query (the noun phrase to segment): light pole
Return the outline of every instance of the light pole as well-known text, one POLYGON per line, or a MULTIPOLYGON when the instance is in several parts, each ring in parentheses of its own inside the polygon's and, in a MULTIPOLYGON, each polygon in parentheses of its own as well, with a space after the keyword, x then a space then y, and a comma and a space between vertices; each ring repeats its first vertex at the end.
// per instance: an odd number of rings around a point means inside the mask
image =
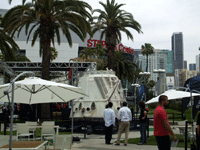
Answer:
POLYGON ((166 70, 164 69, 155 69, 154 68, 153 73, 158 73, 159 75, 159 79, 157 81, 157 87, 159 88, 155 89, 160 92, 157 93, 160 94, 164 92, 165 92, 166 81, 166 77, 165 74, 166 70), (163 75, 161 79, 161 75, 161 74, 164 74, 164 77, 163 75), (161 85, 164 81, 164 85, 165 86, 161 85), (162 79, 163 79, 162 83, 161 80, 162 79), (158 86, 159 84, 159 87, 158 86))
MULTIPOLYGON (((138 74, 144 77, 144 84, 146 87, 146 77, 150 76, 150 72, 141 72, 138 74)), ((146 101, 146 92, 145 94, 145 103, 146 101)))
POLYGON ((137 84, 134 84, 130 85, 135 87, 134 94, 135 106, 135 115, 136 113, 136 97, 137 99, 136 92, 136 88, 139 87, 140 87, 140 85, 136 83, 137 84))

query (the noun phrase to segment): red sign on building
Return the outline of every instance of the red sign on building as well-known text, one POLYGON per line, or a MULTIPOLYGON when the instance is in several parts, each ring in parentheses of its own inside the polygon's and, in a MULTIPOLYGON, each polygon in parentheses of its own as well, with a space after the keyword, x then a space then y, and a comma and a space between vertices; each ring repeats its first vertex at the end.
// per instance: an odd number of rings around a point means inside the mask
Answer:
MULTIPOLYGON (((115 50, 117 50, 125 52, 131 54, 133 54, 134 50, 134 49, 129 48, 131 47, 126 47, 121 44, 116 44, 115 46, 115 50)), ((88 39, 87 41, 87 45, 88 47, 92 47, 95 48, 98 43, 99 45, 100 41, 101 40, 92 39, 88 39)), ((105 41, 101 41, 101 45, 107 49, 107 46, 105 41)))

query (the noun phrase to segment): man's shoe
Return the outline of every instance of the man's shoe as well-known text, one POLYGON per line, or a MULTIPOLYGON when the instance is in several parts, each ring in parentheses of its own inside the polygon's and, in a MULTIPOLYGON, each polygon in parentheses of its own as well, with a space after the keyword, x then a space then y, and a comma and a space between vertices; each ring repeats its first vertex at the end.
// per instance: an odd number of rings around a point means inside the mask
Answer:
POLYGON ((141 142, 136 145, 143 145, 143 143, 141 142))
POLYGON ((124 143, 124 146, 126 146, 128 145, 124 143))
POLYGON ((120 144, 116 143, 115 146, 120 146, 120 144))
POLYGON ((112 143, 105 143, 109 145, 114 144, 112 143))

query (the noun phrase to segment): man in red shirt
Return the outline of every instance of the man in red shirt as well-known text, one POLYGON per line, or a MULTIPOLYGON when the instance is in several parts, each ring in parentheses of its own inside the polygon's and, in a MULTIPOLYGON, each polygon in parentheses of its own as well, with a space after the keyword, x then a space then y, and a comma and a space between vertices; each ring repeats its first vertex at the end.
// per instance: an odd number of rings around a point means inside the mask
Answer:
POLYGON ((159 104, 155 110, 154 113, 154 135, 155 135, 159 150, 170 150, 171 143, 170 140, 170 133, 173 137, 174 141, 177 141, 177 138, 171 128, 169 122, 166 111, 165 111, 164 107, 168 105, 168 97, 164 95, 161 95, 159 98, 159 104))

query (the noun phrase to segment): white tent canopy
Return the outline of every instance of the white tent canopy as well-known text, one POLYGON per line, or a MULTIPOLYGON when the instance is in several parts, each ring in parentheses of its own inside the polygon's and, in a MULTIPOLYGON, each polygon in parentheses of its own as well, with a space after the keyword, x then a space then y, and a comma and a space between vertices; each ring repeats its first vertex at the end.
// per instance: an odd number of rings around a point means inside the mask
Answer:
MULTIPOLYGON (((145 103, 145 104, 156 103, 154 102, 159 102, 159 99, 160 95, 166 95, 168 98, 168 100, 182 99, 183 98, 190 97, 191 95, 190 95, 191 93, 190 92, 180 91, 176 91, 175 89, 171 89, 171 90, 166 91, 158 96, 153 98, 145 103)), ((200 96, 200 94, 196 93, 192 93, 192 95, 193 96, 200 96)))

